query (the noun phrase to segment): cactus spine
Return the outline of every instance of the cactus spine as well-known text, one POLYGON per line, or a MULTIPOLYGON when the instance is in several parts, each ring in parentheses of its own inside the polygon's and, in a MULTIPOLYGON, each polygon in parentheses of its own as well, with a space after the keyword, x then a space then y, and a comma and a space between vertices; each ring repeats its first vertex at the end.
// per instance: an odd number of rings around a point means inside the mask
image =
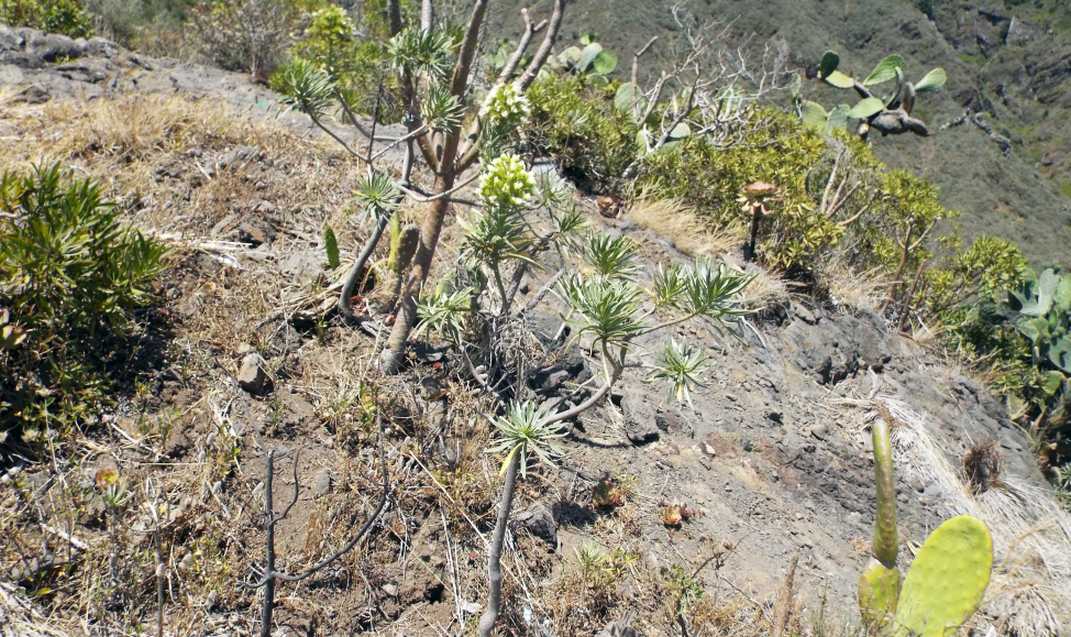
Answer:
POLYGON ((858 601, 862 617, 871 633, 901 637, 946 637, 967 621, 978 608, 989 581, 993 560, 992 539, 984 523, 974 517, 963 515, 946 520, 929 536, 913 562, 901 587, 901 577, 896 565, 898 543, 896 523, 895 489, 889 428, 892 416, 880 407, 881 416, 872 427, 873 450, 877 496, 877 512, 872 549, 875 561, 864 571, 859 580, 858 601))

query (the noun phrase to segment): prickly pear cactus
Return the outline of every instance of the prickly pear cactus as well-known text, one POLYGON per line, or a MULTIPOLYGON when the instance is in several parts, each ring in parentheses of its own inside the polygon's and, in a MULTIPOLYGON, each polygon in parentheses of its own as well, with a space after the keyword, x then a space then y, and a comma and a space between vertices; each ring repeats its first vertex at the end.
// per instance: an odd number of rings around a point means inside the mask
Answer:
POLYGON ((827 51, 814 71, 814 76, 828 85, 842 89, 849 89, 858 94, 862 99, 853 106, 844 105, 833 110, 827 118, 823 116, 824 110, 819 104, 797 100, 800 114, 807 126, 828 132, 833 128, 855 128, 858 134, 865 139, 872 128, 886 135, 910 132, 924 136, 930 133, 924 122, 911 115, 917 94, 935 91, 943 87, 947 80, 947 75, 943 69, 936 67, 915 84, 905 80, 903 72, 905 60, 897 54, 888 55, 861 81, 838 69, 840 62, 839 56, 831 51, 827 51), (879 85, 895 80, 897 85, 890 93, 879 92, 879 85), (843 116, 832 117, 834 112, 843 116))
POLYGON ((859 580, 858 601, 860 612, 865 626, 874 629, 885 626, 896 611, 901 583, 900 571, 895 568, 887 568, 879 563, 874 563, 864 571, 859 580))
POLYGON ((973 516, 961 515, 945 521, 926 540, 912 564, 901 589, 894 622, 893 637, 944 637, 952 635, 965 623, 978 607, 989 582, 993 558, 992 539, 986 526, 973 516))
POLYGON ((877 495, 877 513, 875 522, 873 542, 873 555, 884 566, 889 569, 895 569, 898 549, 898 538, 896 522, 896 498, 889 425, 884 417, 880 417, 872 424, 872 443, 875 468, 875 479, 877 495))
POLYGON ((896 566, 898 547, 895 490, 889 423, 883 415, 872 424, 872 442, 877 500, 877 508, 871 552, 878 563, 872 563, 859 578, 858 598, 859 608, 865 625, 875 631, 887 625, 889 619, 896 611, 901 581, 900 573, 896 566))

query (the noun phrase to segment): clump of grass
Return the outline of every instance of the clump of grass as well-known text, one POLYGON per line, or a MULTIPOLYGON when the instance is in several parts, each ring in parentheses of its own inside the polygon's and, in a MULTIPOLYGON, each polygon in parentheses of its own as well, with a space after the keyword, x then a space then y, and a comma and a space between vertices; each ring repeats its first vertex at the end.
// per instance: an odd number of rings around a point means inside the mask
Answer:
POLYGON ((703 221, 694 207, 678 199, 665 199, 641 198, 634 202, 626 213, 626 218, 640 226, 650 230, 669 241, 680 251, 689 256, 696 257, 714 257, 729 253, 739 248, 743 237, 743 229, 730 227, 718 229, 703 221))
POLYGON ((59 102, 46 108, 43 114, 48 121, 67 123, 65 134, 56 143, 52 151, 67 156, 109 156, 128 161, 144 159, 163 153, 173 152, 196 146, 217 147, 221 145, 241 143, 249 139, 254 130, 247 121, 229 116, 226 107, 216 102, 198 101, 172 96, 129 96, 113 100, 103 99, 87 103, 59 102))

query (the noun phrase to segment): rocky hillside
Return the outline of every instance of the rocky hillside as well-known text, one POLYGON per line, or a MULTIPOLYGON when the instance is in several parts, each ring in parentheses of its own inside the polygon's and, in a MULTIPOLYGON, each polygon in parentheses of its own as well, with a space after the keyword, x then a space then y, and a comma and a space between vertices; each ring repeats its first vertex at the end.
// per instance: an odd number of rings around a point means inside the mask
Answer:
MULTIPOLYGON (((348 210, 357 165, 246 76, 134 55, 100 39, 87 42, 0 27, 0 170, 21 169, 41 160, 59 160, 102 182, 129 222, 170 243, 172 250, 149 364, 115 408, 67 444, 61 461, 30 462, 8 455, 0 495, 0 625, 16 634, 133 634, 155 630, 159 572, 166 635, 250 635, 257 624, 257 594, 245 588, 265 543, 260 512, 268 450, 285 450, 272 491, 278 504, 293 501, 275 537, 282 565, 297 571, 330 553, 377 507, 383 467, 389 476, 385 506, 366 542, 341 562, 308 580, 280 584, 277 634, 462 634, 484 602, 486 537, 494 521, 499 464, 483 450, 488 433, 472 389, 451 372, 458 363, 430 344, 402 377, 382 377, 375 371, 376 339, 322 311, 338 271, 325 269, 321 229, 330 222, 347 253, 370 232, 368 221, 348 210), (392 395, 394 410, 377 455, 374 432, 360 418, 366 388, 392 395), (125 505, 106 509, 99 492, 101 471, 113 468, 130 496, 125 505)), ((867 561, 875 504, 868 424, 885 417, 893 428, 903 560, 945 516, 970 512, 987 522, 994 534, 997 568, 974 634, 1057 636, 1071 627, 1071 518, 1059 509, 1036 466, 1030 442, 981 384, 884 324, 860 293, 854 301, 825 304, 786 292, 783 283, 757 269, 762 311, 729 335, 702 324, 681 328, 673 336, 702 346, 715 363, 690 405, 679 407, 639 369, 630 369, 610 404, 580 418, 564 442, 567 454, 558 468, 533 471, 520 490, 506 558, 506 632, 521 635, 676 635, 686 584, 697 634, 767 635, 773 602, 795 557, 799 634, 829 634, 853 618, 856 577, 867 561), (998 482, 967 487, 961 466, 966 450, 993 442, 1003 460, 998 482), (687 520, 666 521, 666 506, 688 510, 687 520)), ((603 220, 592 203, 573 193, 595 227, 639 241, 646 271, 689 257, 671 240, 628 218, 603 220)), ((586 353, 575 348, 542 369, 532 390, 551 400, 592 375, 586 353)), ((928 153, 955 138, 988 158, 992 143, 965 125, 924 143, 928 153)), ((548 299, 531 329, 551 336, 562 307, 548 299)), ((458 248, 456 226, 450 225, 439 267, 449 267, 458 248)), ((1013 153, 992 166, 1015 166, 1024 159, 1013 153)))
MULTIPOLYGON (((908 77, 920 76, 933 66, 944 66, 950 78, 945 92, 923 99, 921 115, 937 133, 929 139, 906 136, 876 140, 875 146, 885 161, 920 172, 941 186, 946 205, 962 212, 961 223, 967 235, 986 233, 1015 239, 1035 263, 1071 265, 1066 246, 1071 238, 1071 37, 1071 5, 1061 0, 980 0, 965 2, 941 2, 914 0, 860 0, 838 3, 821 0, 775 0, 759 3, 707 0, 683 3, 696 18, 730 23, 737 39, 754 35, 753 43, 776 37, 788 44, 794 64, 802 68, 815 64, 826 49, 841 53, 842 67, 863 76, 885 55, 898 51, 908 62, 908 77)), ((668 56, 680 32, 666 4, 615 0, 578 0, 570 6, 570 24, 575 32, 592 31, 621 57, 623 68, 651 36, 660 35, 660 42, 644 61, 651 70, 663 67, 656 56, 668 56)), ((829 106, 844 100, 843 96, 809 85, 804 91, 829 106)), ((498 28, 515 29, 518 22, 513 8, 500 8, 498 28)))

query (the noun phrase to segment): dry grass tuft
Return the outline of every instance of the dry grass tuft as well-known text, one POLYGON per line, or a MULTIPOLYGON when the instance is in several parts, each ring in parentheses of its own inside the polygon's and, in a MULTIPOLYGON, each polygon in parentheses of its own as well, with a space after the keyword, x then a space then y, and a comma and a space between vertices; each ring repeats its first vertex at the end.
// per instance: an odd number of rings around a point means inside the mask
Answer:
POLYGON ((982 493, 999 484, 1003 458, 997 440, 989 440, 975 445, 968 450, 963 459, 963 465, 965 477, 970 488, 976 495, 982 493))
POLYGON ((842 258, 835 256, 823 264, 819 264, 815 274, 820 285, 826 289, 833 300, 838 304, 876 312, 881 309, 892 282, 879 269, 860 270, 847 264, 842 258))
POLYGON ((742 229, 725 229, 715 230, 701 220, 695 208, 679 200, 671 199, 638 199, 626 212, 625 217, 638 225, 651 231, 670 241, 678 250, 692 257, 708 257, 719 256, 733 251, 741 244, 743 233, 742 229))
POLYGON ((790 299, 788 283, 775 273, 755 264, 747 264, 743 269, 749 274, 753 275, 753 279, 744 290, 742 300, 745 306, 761 312, 764 309, 787 305, 790 299))
POLYGON ((65 134, 54 147, 54 151, 72 157, 91 155, 114 156, 125 160, 144 159, 158 154, 175 152, 195 146, 217 147, 222 145, 246 142, 261 136, 259 127, 249 120, 235 117, 220 103, 207 100, 194 100, 171 96, 138 96, 107 100, 95 100, 87 104, 65 101, 48 104, 43 111, 44 119, 65 127, 65 134))

